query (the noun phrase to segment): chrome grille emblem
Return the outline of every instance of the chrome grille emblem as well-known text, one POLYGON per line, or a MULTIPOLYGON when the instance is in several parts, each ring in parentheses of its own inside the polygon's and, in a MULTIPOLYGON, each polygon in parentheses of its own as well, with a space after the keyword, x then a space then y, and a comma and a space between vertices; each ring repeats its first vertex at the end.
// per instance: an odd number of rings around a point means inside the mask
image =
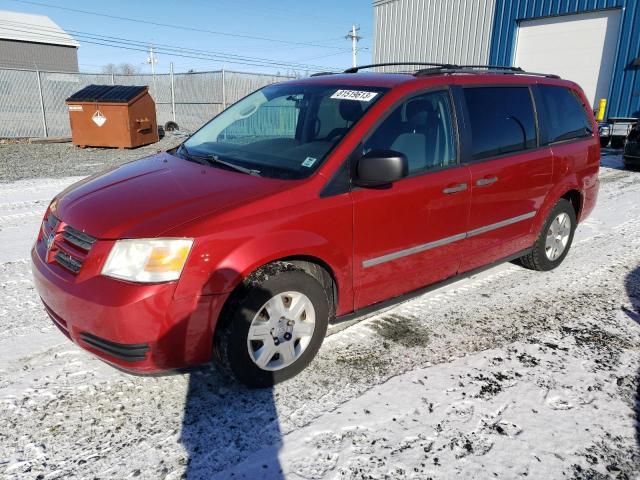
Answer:
POLYGON ((47 236, 45 240, 47 252, 49 252, 54 242, 55 238, 55 233, 53 232, 47 236))

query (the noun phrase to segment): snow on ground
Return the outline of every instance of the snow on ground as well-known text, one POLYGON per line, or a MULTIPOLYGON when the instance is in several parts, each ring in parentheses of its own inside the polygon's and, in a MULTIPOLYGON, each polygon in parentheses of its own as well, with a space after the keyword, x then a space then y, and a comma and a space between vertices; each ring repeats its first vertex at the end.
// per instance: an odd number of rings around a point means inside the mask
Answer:
POLYGON ((328 336, 316 360, 301 375, 272 389, 253 391, 229 382, 207 367, 182 376, 136 377, 114 370, 72 344, 50 324, 31 285, 28 254, 48 199, 75 179, 33 179, 0 185, 0 478, 288 478, 542 478, 640 478, 640 428, 637 423, 640 370, 640 173, 621 170, 619 157, 603 158, 599 204, 592 216, 579 227, 572 250, 560 269, 547 273, 530 272, 509 263, 415 299, 328 336))

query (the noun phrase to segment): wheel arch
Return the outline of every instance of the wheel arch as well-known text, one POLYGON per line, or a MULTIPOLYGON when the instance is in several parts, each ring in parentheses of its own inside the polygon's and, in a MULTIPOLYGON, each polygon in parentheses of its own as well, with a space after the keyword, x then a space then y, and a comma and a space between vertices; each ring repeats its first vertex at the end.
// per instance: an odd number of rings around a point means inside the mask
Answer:
POLYGON ((565 192, 561 197, 571 202, 577 219, 579 220, 582 209, 583 204, 583 200, 581 192, 574 188, 565 192))
POLYGON ((327 293, 330 309, 330 321, 335 315, 338 304, 338 282, 335 273, 329 264, 321 258, 309 255, 292 255, 271 260, 241 275, 233 289, 229 294, 223 305, 217 322, 213 329, 214 333, 224 324, 230 320, 234 309, 250 287, 252 282, 269 275, 284 271, 296 270, 303 271, 316 279, 324 288, 327 293))
POLYGON ((537 236, 549 213, 558 201, 563 198, 569 201, 573 206, 576 213, 576 218, 579 222, 583 204, 583 195, 575 178, 571 178, 560 184, 555 185, 547 195, 544 202, 540 207, 532 227, 531 233, 537 236))

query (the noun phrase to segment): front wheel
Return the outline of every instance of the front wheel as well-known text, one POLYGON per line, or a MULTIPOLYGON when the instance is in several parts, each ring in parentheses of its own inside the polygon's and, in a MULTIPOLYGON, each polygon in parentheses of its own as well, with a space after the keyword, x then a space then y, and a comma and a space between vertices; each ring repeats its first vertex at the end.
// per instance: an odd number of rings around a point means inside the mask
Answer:
POLYGON ((536 240, 530 253, 520 258, 520 264, 526 268, 541 271, 548 271, 553 269, 560 265, 568 253, 571 245, 577 224, 576 216, 572 203, 562 197, 556 204, 550 213, 545 222, 537 239, 536 240))
POLYGON ((267 277, 252 279, 246 286, 245 293, 236 302, 216 333, 214 344, 214 357, 221 369, 249 387, 267 387, 292 377, 305 368, 315 356, 321 345, 327 330, 330 308, 327 293, 321 284, 315 278, 300 270, 289 270, 276 273, 267 277))

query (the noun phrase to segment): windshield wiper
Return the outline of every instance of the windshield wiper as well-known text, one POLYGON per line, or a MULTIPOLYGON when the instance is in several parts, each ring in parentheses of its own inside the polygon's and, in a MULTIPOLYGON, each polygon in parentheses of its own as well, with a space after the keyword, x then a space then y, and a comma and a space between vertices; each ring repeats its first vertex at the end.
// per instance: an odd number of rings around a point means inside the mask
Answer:
POLYGON ((211 165, 215 164, 219 164, 223 165, 240 172, 251 175, 256 176, 260 176, 261 172, 258 170, 245 167, 229 162, 225 161, 221 159, 215 154, 202 155, 198 155, 190 153, 186 146, 183 143, 180 147, 183 151, 187 159, 198 161, 200 163, 211 165))

